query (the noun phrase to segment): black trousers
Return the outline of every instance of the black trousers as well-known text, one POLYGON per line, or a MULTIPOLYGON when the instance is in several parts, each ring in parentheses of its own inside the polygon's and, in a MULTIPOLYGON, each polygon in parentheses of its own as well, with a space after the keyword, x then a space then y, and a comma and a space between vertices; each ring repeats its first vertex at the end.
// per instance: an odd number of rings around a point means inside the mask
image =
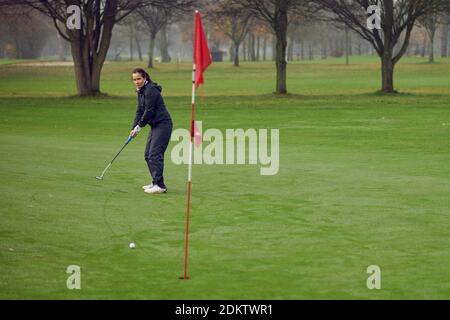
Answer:
POLYGON ((159 186, 163 188, 167 188, 164 182, 163 174, 164 168, 164 154, 170 141, 173 126, 172 121, 168 120, 168 121, 161 122, 154 126, 151 130, 148 137, 145 152, 145 160, 148 166, 150 173, 152 177, 152 183, 159 186))

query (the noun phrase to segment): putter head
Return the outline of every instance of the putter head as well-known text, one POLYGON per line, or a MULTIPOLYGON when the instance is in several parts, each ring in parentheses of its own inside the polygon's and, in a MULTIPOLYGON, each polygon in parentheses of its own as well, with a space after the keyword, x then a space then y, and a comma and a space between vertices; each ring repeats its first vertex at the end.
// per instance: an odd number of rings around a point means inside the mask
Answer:
POLYGON ((99 180, 103 180, 103 177, 99 176, 97 176, 96 179, 99 180))

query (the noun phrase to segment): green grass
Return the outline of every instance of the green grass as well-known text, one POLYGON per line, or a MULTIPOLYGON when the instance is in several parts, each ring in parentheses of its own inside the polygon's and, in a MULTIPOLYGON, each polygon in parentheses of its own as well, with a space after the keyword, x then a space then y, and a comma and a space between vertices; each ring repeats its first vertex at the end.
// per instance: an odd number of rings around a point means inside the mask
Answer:
POLYGON ((0 65, 12 64, 17 63, 23 62, 25 60, 9 59, 0 59, 0 65))
MULTIPOLYGON (((204 129, 251 128, 278 128, 280 132, 280 170, 276 176, 261 176, 257 165, 194 165, 190 242, 190 281, 179 281, 183 268, 187 165, 176 166, 169 160, 174 141, 166 153, 166 181, 170 192, 160 196, 145 195, 141 188, 149 179, 143 155, 147 130, 129 145, 101 182, 94 179, 120 147, 128 134, 136 103, 128 72, 136 65, 129 63, 109 63, 104 68, 102 88, 110 96, 97 99, 72 97, 76 93, 72 67, 26 67, 19 64, 0 66, 0 152, 1 183, 0 188, 0 298, 39 299, 308 299, 450 299, 450 254, 448 248, 450 212, 450 112, 449 59, 430 66, 424 59, 408 58, 401 62, 396 71, 396 85, 401 94, 393 96, 375 94, 379 87, 378 60, 368 57, 353 59, 350 66, 342 65, 342 59, 289 64, 288 97, 273 96, 274 71, 272 63, 245 63, 238 70, 227 63, 213 65, 207 72, 204 103, 199 100, 195 118, 203 121, 204 129), (366 288, 368 265, 380 265, 382 274, 382 289, 374 292, 366 288), (66 268, 70 265, 81 266, 81 290, 68 290, 66 268), (135 239, 138 248, 130 251, 128 243, 135 239)), ((190 64, 157 65, 151 76, 164 86, 164 95, 176 128, 188 128, 190 113, 190 64)))

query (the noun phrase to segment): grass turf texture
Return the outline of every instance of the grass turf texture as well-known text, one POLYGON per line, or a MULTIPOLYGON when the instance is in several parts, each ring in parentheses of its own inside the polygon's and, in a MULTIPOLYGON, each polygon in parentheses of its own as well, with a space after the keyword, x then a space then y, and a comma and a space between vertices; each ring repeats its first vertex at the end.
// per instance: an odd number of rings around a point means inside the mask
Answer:
MULTIPOLYGON (((272 63, 245 63, 238 70, 227 63, 212 65, 206 76, 205 101, 197 107, 196 119, 203 120, 204 131, 209 128, 280 128, 280 171, 276 176, 259 176, 259 165, 194 166, 190 240, 189 281, 179 281, 183 268, 187 165, 175 166, 170 160, 171 144, 166 154, 166 181, 170 192, 159 197, 143 194, 141 186, 149 182, 143 154, 147 129, 127 147, 101 182, 95 179, 127 138, 136 104, 129 72, 137 63, 110 63, 104 67, 102 88, 109 96, 96 99, 74 97, 75 87, 72 67, 24 67, 17 64, 0 66, 1 155, 0 214, 0 298, 118 299, 306 299, 446 299, 450 298, 450 254, 448 250, 450 194, 450 108, 450 60, 441 60, 436 64, 423 63, 423 59, 403 59, 396 71, 396 87, 403 93, 396 96, 373 94, 379 87, 379 64, 376 58, 355 58, 350 66, 341 65, 343 59, 289 64, 288 89, 293 94, 283 97, 272 95, 275 75, 272 63), (366 267, 379 264, 382 274, 382 289, 370 291, 366 286, 366 267), (68 290, 66 268, 70 265, 81 266, 81 290, 68 290), (128 243, 136 241, 137 249, 129 250, 128 243)), ((175 128, 188 128, 190 113, 190 64, 157 65, 151 76, 163 85, 166 102, 173 117, 175 128)))

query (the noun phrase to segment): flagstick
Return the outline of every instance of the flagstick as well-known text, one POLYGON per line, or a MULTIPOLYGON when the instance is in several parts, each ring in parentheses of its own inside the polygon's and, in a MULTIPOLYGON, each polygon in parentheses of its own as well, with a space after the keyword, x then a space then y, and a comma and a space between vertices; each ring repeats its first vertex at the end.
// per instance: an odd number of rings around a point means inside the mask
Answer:
POLYGON ((190 136, 189 158, 188 181, 188 197, 187 201, 186 222, 186 229, 185 246, 184 269, 184 277, 181 279, 189 279, 187 275, 188 253, 189 226, 190 205, 191 185, 192 163, 193 151, 194 123, 194 117, 195 95, 195 77, 196 67, 193 63, 192 87, 192 99, 191 122, 191 127, 190 131, 191 137, 190 136))

